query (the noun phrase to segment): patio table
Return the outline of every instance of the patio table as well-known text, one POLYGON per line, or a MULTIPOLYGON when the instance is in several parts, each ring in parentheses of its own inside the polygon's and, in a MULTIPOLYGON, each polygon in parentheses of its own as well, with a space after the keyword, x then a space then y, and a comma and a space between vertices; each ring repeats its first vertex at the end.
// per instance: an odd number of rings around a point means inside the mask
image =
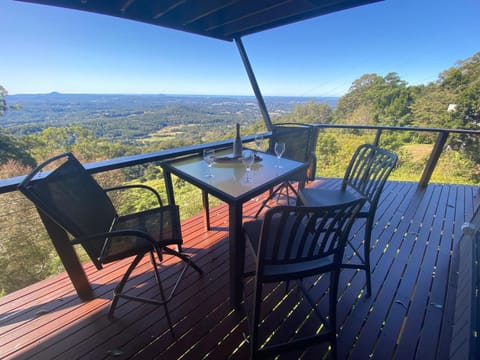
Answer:
MULTIPOLYGON (((244 269, 245 246, 241 232, 243 219, 242 207, 245 202, 269 190, 274 186, 287 180, 298 172, 304 171, 309 164, 282 158, 279 162, 281 167, 276 167, 277 157, 264 153, 259 153, 262 161, 256 161, 252 167, 251 182, 247 182, 246 171, 241 160, 223 163, 216 163, 212 168, 214 177, 210 178, 206 176, 208 169, 207 165, 203 160, 202 156, 196 155, 162 162, 168 200, 170 204, 175 204, 174 193, 171 176, 173 174, 196 186, 202 190, 204 201, 211 194, 229 205, 229 253, 230 275, 230 304, 235 308, 239 308, 242 296, 242 276, 244 269)), ((228 152, 216 153, 220 156, 228 155, 228 152)))

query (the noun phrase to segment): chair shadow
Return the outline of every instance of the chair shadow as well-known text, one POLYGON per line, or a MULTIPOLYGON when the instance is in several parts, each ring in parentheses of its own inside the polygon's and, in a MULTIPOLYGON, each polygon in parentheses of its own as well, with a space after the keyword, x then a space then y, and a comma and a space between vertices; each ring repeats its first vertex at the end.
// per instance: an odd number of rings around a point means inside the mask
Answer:
MULTIPOLYGON (((15 309, 0 313, 0 327, 6 326, 27 321, 38 318, 38 317, 60 311, 65 311, 65 309, 81 306, 82 304, 101 299, 109 300, 107 304, 109 307, 113 290, 120 280, 116 281, 110 281, 105 283, 91 282, 90 284, 93 291, 92 298, 87 301, 82 300, 76 293, 64 296, 60 295, 54 299, 47 299, 43 302, 21 309, 15 309)), ((155 282, 154 277, 153 268, 147 271, 143 271, 135 274, 130 277, 127 283, 127 287, 131 284, 132 291, 138 291, 137 287, 141 288, 140 284, 152 281, 152 285, 155 282)), ((162 262, 161 268, 163 272, 168 272, 165 276, 170 277, 172 273, 179 272, 175 268, 182 264, 180 260, 167 263, 162 262)), ((199 253, 204 249, 193 247, 184 247, 181 252, 191 256, 199 253)))

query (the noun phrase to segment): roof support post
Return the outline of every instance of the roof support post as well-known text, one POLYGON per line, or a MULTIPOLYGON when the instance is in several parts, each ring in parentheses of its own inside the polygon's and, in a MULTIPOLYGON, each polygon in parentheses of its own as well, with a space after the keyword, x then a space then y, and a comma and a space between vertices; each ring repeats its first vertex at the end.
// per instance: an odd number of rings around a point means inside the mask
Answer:
POLYGON ((235 41, 249 78, 251 85, 253 89, 259 105, 264 121, 268 131, 272 131, 272 123, 262 95, 257 82, 252 68, 241 39, 242 38, 235 38, 235 41))
POLYGON ((93 299, 93 291, 87 277, 75 251, 66 232, 45 214, 42 211, 38 210, 41 219, 47 231, 69 277, 78 295, 83 301, 87 301, 93 299))
POLYGON ((422 189, 426 188, 429 182, 433 172, 442 153, 448 137, 450 132, 444 130, 439 132, 435 143, 421 178, 419 182, 418 188, 422 189))

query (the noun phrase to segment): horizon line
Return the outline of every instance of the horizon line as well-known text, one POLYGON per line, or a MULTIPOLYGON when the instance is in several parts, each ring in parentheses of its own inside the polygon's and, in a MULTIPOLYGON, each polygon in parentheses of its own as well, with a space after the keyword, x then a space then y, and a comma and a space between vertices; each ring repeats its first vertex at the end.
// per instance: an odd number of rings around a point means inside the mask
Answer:
MULTIPOLYGON (((96 92, 88 93, 81 92, 77 93, 51 91, 53 92, 37 93, 15 93, 13 94, 7 93, 6 96, 38 95, 99 95, 122 96, 186 96, 219 97, 229 97, 247 97, 256 98, 255 95, 225 94, 189 94, 167 93, 94 93, 96 92)), ((325 95, 312 95, 308 96, 304 95, 263 95, 263 97, 284 97, 307 98, 339 98, 343 96, 325 95)))

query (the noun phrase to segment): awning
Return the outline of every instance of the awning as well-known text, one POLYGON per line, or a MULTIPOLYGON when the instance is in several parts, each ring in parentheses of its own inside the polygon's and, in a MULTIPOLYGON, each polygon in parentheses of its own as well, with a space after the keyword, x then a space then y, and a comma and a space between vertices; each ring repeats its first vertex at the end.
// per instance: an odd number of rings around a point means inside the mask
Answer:
POLYGON ((376 2, 381 0, 17 0, 21 1, 75 9, 133 20, 192 33, 229 41, 250 34, 288 24, 351 8, 376 2))

